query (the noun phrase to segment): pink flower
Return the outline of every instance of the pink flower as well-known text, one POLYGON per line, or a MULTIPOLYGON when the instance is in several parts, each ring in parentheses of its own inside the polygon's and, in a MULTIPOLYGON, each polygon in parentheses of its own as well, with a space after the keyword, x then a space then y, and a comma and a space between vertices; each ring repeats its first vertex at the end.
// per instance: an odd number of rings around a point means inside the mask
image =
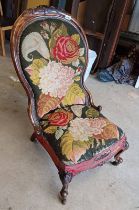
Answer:
POLYGON ((91 129, 92 127, 91 131, 93 135, 96 135, 101 134, 102 130, 103 132, 103 129, 106 125, 106 121, 102 118, 93 118, 95 119, 91 119, 89 120, 90 124, 91 129))
POLYGON ((78 59, 79 55, 79 48, 78 43, 74 40, 73 40, 71 36, 61 36, 57 39, 55 47, 53 48, 52 53, 54 57, 55 58, 59 61, 60 61, 65 64, 69 64, 73 61, 76 61, 78 59))
POLYGON ((82 119, 84 118, 75 118, 75 119, 70 121, 70 126, 68 130, 69 130, 72 135, 74 139, 74 141, 88 141, 89 139, 89 137, 93 137, 93 135, 97 135, 102 133, 103 132, 103 128, 106 126, 106 122, 105 119, 101 118, 87 119, 89 118, 82 119))
POLYGON ((85 118, 86 119, 80 118, 75 118, 75 119, 70 121, 70 125, 69 130, 72 135, 74 139, 74 141, 88 141, 88 137, 91 136, 89 123, 89 119, 85 118))

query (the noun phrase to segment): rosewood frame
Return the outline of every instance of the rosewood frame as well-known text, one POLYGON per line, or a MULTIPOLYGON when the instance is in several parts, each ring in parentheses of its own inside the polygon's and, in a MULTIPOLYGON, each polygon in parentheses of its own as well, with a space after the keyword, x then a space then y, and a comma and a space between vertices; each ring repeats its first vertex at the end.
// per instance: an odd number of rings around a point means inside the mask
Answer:
MULTIPOLYGON (((39 19, 39 20, 44 18, 51 17, 59 18, 65 20, 74 26, 79 33, 83 40, 85 44, 86 51, 88 52, 88 45, 86 37, 82 29, 76 21, 76 20, 69 15, 62 12, 52 7, 48 8, 42 6, 38 8, 26 10, 23 13, 14 24, 11 36, 11 53, 13 62, 18 76, 28 96, 28 113, 31 121, 34 128, 34 132, 31 137, 31 141, 35 141, 35 140, 39 141, 42 146, 44 147, 51 157, 57 168, 59 172, 59 176, 63 186, 60 192, 60 197, 63 204, 65 204, 68 193, 68 185, 71 181, 73 176, 77 174, 90 168, 94 168, 103 164, 114 156, 115 156, 115 160, 112 165, 116 165, 121 163, 120 153, 129 147, 126 141, 126 137, 124 137, 118 142, 109 149, 109 148, 87 161, 77 164, 69 166, 62 163, 56 155, 53 149, 48 142, 44 136, 42 131, 41 124, 37 115, 35 105, 34 94, 30 86, 23 73, 22 68, 20 62, 20 54, 19 50, 20 38, 23 31, 29 24, 39 19)), ((91 106, 95 107, 97 110, 101 111, 101 106, 96 107, 93 102, 91 95, 87 89, 84 84, 83 79, 85 73, 86 67, 85 68, 82 75, 82 81, 81 81, 83 89, 85 90, 86 100, 85 104, 91 106)), ((85 58, 88 60, 88 53, 85 58)))

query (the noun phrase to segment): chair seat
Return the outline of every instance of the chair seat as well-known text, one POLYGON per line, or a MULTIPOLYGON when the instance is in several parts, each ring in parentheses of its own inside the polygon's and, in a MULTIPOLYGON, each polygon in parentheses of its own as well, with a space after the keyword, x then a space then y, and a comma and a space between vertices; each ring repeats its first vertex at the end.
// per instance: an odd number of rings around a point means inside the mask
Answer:
POLYGON ((71 165, 83 162, 84 161, 89 160, 93 158, 98 154, 102 152, 117 143, 124 135, 123 131, 119 127, 114 124, 101 114, 94 108, 89 106, 83 105, 70 105, 72 106, 67 106, 60 108, 55 109, 47 114, 41 119, 42 123, 42 127, 44 132, 44 136, 47 140, 55 152, 61 162, 62 162, 66 165, 71 165))

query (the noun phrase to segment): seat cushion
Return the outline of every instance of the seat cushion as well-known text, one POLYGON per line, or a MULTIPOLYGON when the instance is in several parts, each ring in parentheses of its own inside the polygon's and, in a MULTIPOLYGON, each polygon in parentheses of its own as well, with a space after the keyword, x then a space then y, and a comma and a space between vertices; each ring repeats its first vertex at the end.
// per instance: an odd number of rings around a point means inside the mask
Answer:
POLYGON ((59 159, 66 165, 70 165, 82 162, 90 159, 94 157, 94 156, 112 146, 112 145, 117 143, 124 135, 123 131, 118 127, 107 119, 94 108, 89 106, 81 105, 72 105, 70 106, 66 106, 62 108, 58 108, 45 115, 42 119, 42 127, 44 132, 44 136, 52 147, 59 159))

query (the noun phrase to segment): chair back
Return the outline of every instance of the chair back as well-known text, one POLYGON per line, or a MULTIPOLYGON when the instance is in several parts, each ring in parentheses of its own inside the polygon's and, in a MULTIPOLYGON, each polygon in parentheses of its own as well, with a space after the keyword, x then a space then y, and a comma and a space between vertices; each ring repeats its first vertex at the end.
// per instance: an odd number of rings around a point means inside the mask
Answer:
POLYGON ((40 8, 26 10, 18 19, 14 25, 11 37, 11 52, 13 61, 18 75, 29 97, 29 114, 33 124, 36 126, 41 118, 47 113, 56 108, 74 104, 85 104, 89 99, 89 95, 83 83, 83 77, 87 66, 88 58, 88 46, 86 38, 82 29, 71 16, 53 8, 39 7, 40 8))

